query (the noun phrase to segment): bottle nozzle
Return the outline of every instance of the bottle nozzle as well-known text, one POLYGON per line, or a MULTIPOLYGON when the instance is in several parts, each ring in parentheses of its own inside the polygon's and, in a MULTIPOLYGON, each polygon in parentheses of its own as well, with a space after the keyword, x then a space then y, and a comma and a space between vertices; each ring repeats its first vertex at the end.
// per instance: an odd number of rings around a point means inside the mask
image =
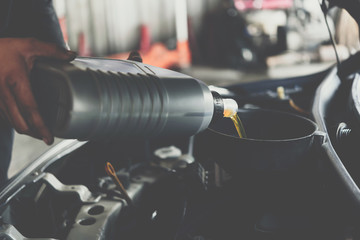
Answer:
POLYGON ((237 114, 238 109, 238 105, 236 101, 232 99, 222 99, 220 95, 216 92, 212 92, 214 103, 214 112, 212 120, 210 124, 214 123, 219 119, 223 117, 230 118, 233 122, 236 128, 238 134, 240 138, 246 138, 246 135, 245 130, 241 121, 238 115, 237 114))
POLYGON ((238 108, 238 105, 236 101, 232 99, 223 99, 224 108, 223 115, 225 117, 230 118, 234 116, 237 112, 238 108))
POLYGON ((232 99, 226 98, 228 99, 223 99, 221 96, 221 95, 214 91, 212 91, 213 98, 214 102, 214 111, 213 118, 211 123, 213 123, 217 121, 217 119, 220 119, 224 117, 230 118, 234 116, 237 112, 238 108, 238 105, 236 101, 232 99))

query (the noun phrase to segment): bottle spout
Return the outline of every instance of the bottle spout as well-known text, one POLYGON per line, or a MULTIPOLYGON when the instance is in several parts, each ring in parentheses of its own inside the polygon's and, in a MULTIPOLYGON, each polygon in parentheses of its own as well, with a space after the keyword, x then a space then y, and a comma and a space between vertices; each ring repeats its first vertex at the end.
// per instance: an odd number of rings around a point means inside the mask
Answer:
POLYGON ((225 117, 230 118, 237 114, 238 106, 237 102, 235 100, 231 99, 223 99, 224 106, 223 115, 225 117))
POLYGON ((237 114, 238 106, 237 102, 234 100, 229 98, 223 99, 220 94, 214 91, 212 91, 214 106, 214 111, 212 119, 210 125, 214 123, 219 119, 223 118, 224 117, 230 118, 237 114))

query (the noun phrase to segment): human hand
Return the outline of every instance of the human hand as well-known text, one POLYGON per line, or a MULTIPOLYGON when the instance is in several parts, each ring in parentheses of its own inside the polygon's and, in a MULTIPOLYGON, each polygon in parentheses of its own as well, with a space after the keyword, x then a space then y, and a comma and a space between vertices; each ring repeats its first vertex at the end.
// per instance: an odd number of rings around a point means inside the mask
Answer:
POLYGON ((72 60, 77 56, 74 52, 63 49, 54 44, 40 41, 33 38, 0 38, 0 113, 15 129, 18 133, 28 135, 42 140, 49 145, 53 143, 54 137, 45 125, 43 120, 40 115, 31 88, 29 80, 29 75, 36 59, 44 57, 68 61, 72 60))

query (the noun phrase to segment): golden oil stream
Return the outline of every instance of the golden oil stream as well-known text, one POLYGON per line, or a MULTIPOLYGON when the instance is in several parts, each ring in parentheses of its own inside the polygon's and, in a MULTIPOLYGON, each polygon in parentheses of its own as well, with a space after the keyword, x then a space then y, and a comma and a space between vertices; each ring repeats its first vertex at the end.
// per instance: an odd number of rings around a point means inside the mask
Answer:
POLYGON ((245 138, 247 137, 246 134, 244 127, 241 120, 236 112, 235 114, 230 117, 230 118, 233 122, 239 136, 239 138, 245 138))

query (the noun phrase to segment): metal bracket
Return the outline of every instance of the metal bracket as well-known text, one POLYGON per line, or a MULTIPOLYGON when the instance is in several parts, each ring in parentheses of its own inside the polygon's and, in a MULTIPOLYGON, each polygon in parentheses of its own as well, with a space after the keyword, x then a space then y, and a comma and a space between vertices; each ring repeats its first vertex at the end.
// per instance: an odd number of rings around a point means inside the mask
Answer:
POLYGON ((65 185, 58 180, 53 174, 49 173, 45 173, 41 180, 43 180, 56 191, 61 193, 68 194, 73 194, 77 195, 82 203, 95 203, 99 201, 101 197, 100 195, 94 195, 86 186, 82 185, 65 185))

